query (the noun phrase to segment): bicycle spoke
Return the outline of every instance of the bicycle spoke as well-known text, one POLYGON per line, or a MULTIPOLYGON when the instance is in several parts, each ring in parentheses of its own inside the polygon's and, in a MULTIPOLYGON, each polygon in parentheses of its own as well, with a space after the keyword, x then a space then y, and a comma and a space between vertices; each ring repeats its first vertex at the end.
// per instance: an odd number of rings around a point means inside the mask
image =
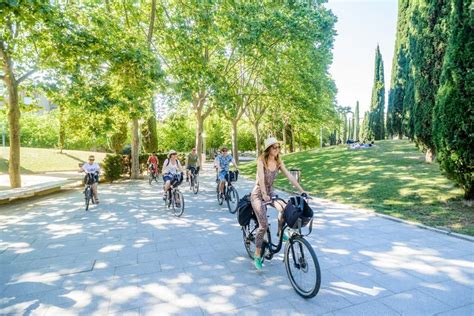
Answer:
POLYGON ((321 280, 319 263, 312 247, 303 237, 296 237, 289 242, 285 250, 285 264, 288 276, 292 285, 298 294, 306 298, 314 297, 319 290, 321 280))

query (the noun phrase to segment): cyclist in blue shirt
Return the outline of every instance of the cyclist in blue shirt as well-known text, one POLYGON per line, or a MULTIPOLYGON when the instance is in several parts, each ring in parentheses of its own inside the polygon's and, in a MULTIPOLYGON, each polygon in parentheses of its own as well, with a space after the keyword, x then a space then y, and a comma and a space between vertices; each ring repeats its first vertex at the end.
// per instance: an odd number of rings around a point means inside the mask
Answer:
POLYGON ((219 185, 219 190, 222 195, 223 193, 224 187, 226 179, 226 177, 228 174, 230 166, 230 163, 232 163, 234 167, 238 170, 238 168, 237 164, 232 156, 233 155, 228 154, 228 150, 225 146, 221 150, 221 154, 217 156, 216 160, 218 172, 218 178, 220 182, 219 185))

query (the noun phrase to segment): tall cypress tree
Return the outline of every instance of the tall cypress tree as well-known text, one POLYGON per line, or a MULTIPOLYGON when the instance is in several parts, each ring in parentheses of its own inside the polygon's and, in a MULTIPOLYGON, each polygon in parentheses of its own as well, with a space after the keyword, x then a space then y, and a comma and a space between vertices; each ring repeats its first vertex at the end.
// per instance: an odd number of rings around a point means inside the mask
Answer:
POLYGON ((450 20, 450 34, 444 62, 442 72, 433 119, 433 135, 441 168, 447 175, 461 186, 465 193, 465 199, 474 199, 474 122, 474 53, 474 21, 470 7, 471 0, 454 0, 450 20))
POLYGON ((384 139, 385 135, 384 116, 385 96, 384 77, 384 70, 382 57, 380 52, 379 45, 377 45, 376 52, 375 62, 374 83, 372 94, 371 104, 369 118, 369 128, 367 136, 369 140, 372 139, 379 140, 384 139))
POLYGON ((359 141, 360 126, 359 107, 359 101, 357 101, 354 114, 354 132, 353 139, 357 141, 358 139, 359 141))
POLYGON ((407 108, 404 107, 406 101, 410 101, 410 96, 405 100, 409 70, 409 61, 407 57, 407 50, 409 38, 409 30, 412 5, 411 7, 409 0, 399 0, 398 8, 397 29, 397 33, 392 64, 391 83, 389 94, 387 114, 387 132, 390 137, 398 136, 401 139, 404 133, 408 136, 410 135, 409 128, 409 123, 411 111, 410 109, 411 103, 407 103, 407 108))
POLYGON ((438 0, 436 1, 421 1, 415 6, 411 21, 412 26, 413 40, 410 41, 410 48, 411 64, 413 72, 413 77, 415 101, 413 105, 414 125, 414 133, 415 141, 420 148, 426 153, 426 161, 430 162, 434 159, 435 151, 434 142, 432 136, 433 110, 435 103, 435 99, 438 88, 444 54, 447 41, 447 21, 449 5, 449 0, 438 0))
POLYGON ((388 93, 388 101, 387 110, 386 125, 386 129, 387 137, 389 138, 393 138, 394 131, 392 126, 393 122, 393 98, 394 90, 392 85, 388 93))
POLYGON ((403 135, 403 118, 404 108, 403 108, 405 96, 405 87, 408 77, 408 67, 405 50, 402 44, 393 58, 396 59, 396 64, 392 70, 392 75, 391 88, 389 92, 388 108, 387 113, 387 132, 389 137, 397 136, 400 140, 403 135))
POLYGON ((360 140, 363 140, 361 141, 366 142, 369 138, 369 113, 367 110, 364 114, 364 119, 363 117, 362 125, 360 131, 360 140))

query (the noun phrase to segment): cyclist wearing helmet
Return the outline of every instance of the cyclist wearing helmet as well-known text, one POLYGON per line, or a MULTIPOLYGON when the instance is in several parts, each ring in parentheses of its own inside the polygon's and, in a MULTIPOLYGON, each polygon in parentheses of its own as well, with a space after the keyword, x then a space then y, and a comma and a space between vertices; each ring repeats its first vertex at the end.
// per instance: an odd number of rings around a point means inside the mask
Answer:
POLYGON ((163 178, 164 184, 164 193, 163 198, 166 199, 166 194, 168 191, 171 185, 171 183, 174 177, 180 173, 183 174, 183 169, 177 158, 177 152, 173 150, 171 150, 168 155, 168 159, 165 160, 163 164, 162 171, 163 178))
MULTIPOLYGON (((260 156, 257 161, 257 166, 256 183, 251 194, 251 203, 259 224, 255 239, 256 249, 254 259, 255 266, 258 270, 262 269, 262 261, 261 252, 264 236, 268 226, 266 202, 270 201, 273 194, 273 184, 280 170, 298 190, 303 194, 305 194, 303 189, 292 175, 288 171, 279 156, 280 148, 280 142, 275 138, 272 137, 265 140, 265 150, 260 156)), ((280 234, 284 223, 283 212, 285 204, 276 202, 273 204, 278 211, 278 234, 280 234)), ((283 240, 287 240, 286 235, 283 240)))

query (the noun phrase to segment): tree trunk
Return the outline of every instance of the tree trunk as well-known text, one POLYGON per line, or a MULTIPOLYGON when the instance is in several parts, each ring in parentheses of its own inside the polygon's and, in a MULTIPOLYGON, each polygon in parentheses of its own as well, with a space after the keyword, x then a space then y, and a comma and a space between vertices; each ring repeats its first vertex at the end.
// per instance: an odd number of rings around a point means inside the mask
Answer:
POLYGON ((425 162, 429 163, 433 163, 435 159, 435 152, 431 149, 427 149, 425 155, 425 162))
POLYGON ((142 135, 144 136, 144 146, 146 150, 150 153, 157 150, 158 147, 157 130, 156 112, 154 106, 154 99, 152 96, 150 108, 151 106, 151 113, 147 120, 146 124, 146 135, 142 135))
POLYGON ((259 131, 259 121, 254 121, 255 136, 256 148, 257 157, 260 156, 261 152, 261 148, 260 145, 261 143, 259 131))
POLYGON ((286 154, 287 152, 286 148, 287 140, 286 130, 287 128, 287 123, 285 120, 284 123, 282 132, 283 136, 282 134, 282 139, 283 145, 282 143, 283 154, 286 154))
POLYGON ((323 146, 323 128, 321 125, 320 130, 320 148, 324 147, 323 146))
POLYGON ((196 129, 196 147, 199 160, 201 167, 203 162, 202 159, 203 147, 202 149, 203 141, 203 137, 202 137, 204 125, 204 118, 201 114, 201 111, 198 110, 196 113, 196 124, 197 122, 196 129))
POLYGON ((59 143, 58 143, 60 151, 62 154, 65 144, 65 133, 66 135, 64 120, 64 107, 60 105, 59 106, 59 143))
POLYGON ((292 154, 295 150, 295 143, 294 130, 293 125, 289 125, 290 139, 290 151, 292 154))
POLYGON ((238 121, 236 120, 232 120, 232 133, 231 137, 232 141, 232 153, 233 157, 238 164, 239 162, 238 146, 237 131, 237 125, 238 121))
POLYGON ((20 110, 18 102, 18 87, 13 77, 10 75, 5 75, 8 93, 8 101, 9 107, 8 111, 9 133, 10 152, 9 153, 9 175, 11 188, 16 188, 21 187, 20 162, 20 110))
POLYGON ((403 134, 401 131, 398 135, 398 139, 401 140, 402 140, 403 136, 403 134))
POLYGON ((302 151, 301 140, 301 135, 299 129, 297 133, 298 137, 298 149, 300 153, 302 151))
POLYGON ((140 172, 139 157, 140 153, 139 130, 139 123, 137 118, 134 118, 132 122, 132 141, 131 160, 132 158, 131 167, 131 178, 134 179, 138 179, 140 176, 140 172))
MULTIPOLYGON (((7 88, 8 94, 8 105, 9 139, 10 146, 9 159, 9 176, 11 189, 21 187, 20 162, 20 108, 18 102, 18 86, 22 79, 21 76, 18 82, 13 73, 13 64, 10 56, 6 54, 3 41, 0 41, 0 56, 4 74, 3 79, 7 88)), ((25 78, 28 75, 24 75, 25 78)))

